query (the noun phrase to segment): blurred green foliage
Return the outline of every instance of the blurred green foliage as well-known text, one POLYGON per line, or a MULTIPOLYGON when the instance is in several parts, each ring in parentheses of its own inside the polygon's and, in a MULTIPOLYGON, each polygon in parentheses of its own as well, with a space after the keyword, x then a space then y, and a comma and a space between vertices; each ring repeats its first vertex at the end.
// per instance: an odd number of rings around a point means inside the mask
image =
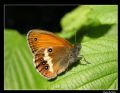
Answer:
MULTIPOLYGON (((61 20, 61 23, 62 29, 61 33, 57 33, 57 36, 58 35, 69 40, 70 42, 75 43, 75 39, 81 44, 82 48, 79 54, 84 55, 84 56, 91 64, 86 65, 82 65, 76 62, 73 66, 69 68, 67 72, 63 74, 58 76, 56 80, 49 81, 40 75, 39 74, 36 70, 33 64, 33 58, 32 53, 31 53, 27 44, 27 37, 20 34, 15 30, 7 29, 5 29, 4 34, 4 89, 41 89, 50 89, 50 90, 54 89, 58 89, 65 90, 65 89, 86 90, 91 89, 89 90, 108 89, 116 89, 114 90, 118 89, 118 66, 117 57, 118 45, 117 40, 118 24, 117 22, 118 18, 117 14, 118 8, 118 6, 114 5, 83 5, 66 14, 65 15, 61 20), (75 34, 76 31, 76 36, 75 34)), ((85 61, 81 60, 81 64, 85 61)))

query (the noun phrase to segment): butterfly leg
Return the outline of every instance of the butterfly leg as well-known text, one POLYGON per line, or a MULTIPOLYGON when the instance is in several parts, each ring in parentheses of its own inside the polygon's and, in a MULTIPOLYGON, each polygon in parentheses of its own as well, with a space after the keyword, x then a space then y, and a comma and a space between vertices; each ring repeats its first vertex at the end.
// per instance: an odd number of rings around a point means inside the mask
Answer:
POLYGON ((79 63, 83 65, 89 64, 91 63, 87 61, 83 55, 80 55, 79 59, 80 61, 83 57, 84 62, 86 62, 86 64, 85 64, 79 63))

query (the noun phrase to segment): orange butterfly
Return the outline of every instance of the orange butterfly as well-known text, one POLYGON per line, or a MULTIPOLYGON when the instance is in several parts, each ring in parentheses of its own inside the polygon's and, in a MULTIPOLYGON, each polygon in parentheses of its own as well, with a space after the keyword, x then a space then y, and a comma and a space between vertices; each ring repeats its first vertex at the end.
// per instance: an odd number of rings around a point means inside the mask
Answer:
POLYGON ((57 36, 54 34, 50 32, 37 29, 32 29, 34 30, 29 31, 27 36, 28 42, 29 45, 31 50, 34 55, 35 59, 35 63, 37 71, 41 73, 41 75, 42 75, 47 78, 50 79, 54 78, 59 74, 65 71, 72 63, 76 62, 76 61, 78 58, 79 51, 80 49, 80 45, 73 45, 66 40, 57 36))

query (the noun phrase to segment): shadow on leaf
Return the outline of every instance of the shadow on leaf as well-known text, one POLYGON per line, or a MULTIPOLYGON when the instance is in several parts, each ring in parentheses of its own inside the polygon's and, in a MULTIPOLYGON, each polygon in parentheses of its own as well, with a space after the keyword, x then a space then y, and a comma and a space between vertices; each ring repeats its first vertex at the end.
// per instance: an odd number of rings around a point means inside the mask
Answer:
POLYGON ((82 40, 85 35, 92 38, 98 38, 106 34, 112 26, 113 25, 107 25, 109 24, 105 25, 93 26, 84 26, 79 30, 76 32, 76 36, 75 35, 69 39, 69 41, 74 42, 75 38, 76 38, 76 42, 79 43, 77 42, 81 43, 82 40))

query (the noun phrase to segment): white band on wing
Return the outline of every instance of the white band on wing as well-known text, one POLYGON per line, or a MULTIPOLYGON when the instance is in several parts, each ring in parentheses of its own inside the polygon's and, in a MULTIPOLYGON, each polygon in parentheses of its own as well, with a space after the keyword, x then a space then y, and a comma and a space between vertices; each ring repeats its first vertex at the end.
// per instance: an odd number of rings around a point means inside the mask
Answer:
POLYGON ((43 59, 47 61, 47 65, 48 64, 50 68, 49 67, 49 71, 53 72, 53 69, 52 58, 50 57, 48 52, 47 49, 45 49, 44 54, 44 55, 43 59))

